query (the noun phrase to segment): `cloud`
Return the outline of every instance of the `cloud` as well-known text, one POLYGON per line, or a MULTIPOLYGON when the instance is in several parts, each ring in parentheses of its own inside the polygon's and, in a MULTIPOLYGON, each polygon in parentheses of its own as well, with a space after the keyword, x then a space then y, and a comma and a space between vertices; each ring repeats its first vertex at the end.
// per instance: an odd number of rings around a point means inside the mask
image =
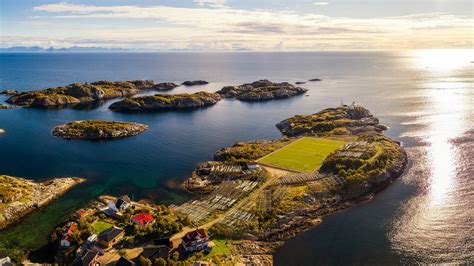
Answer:
POLYGON ((327 2, 316 2, 312 4, 319 6, 325 6, 330 4, 327 2))
POLYGON ((200 8, 173 7, 160 5, 154 6, 133 6, 129 5, 117 6, 83 5, 66 3, 48 4, 34 7, 35 14, 28 20, 36 25, 34 30, 23 36, 4 32, 2 38, 4 44, 20 43, 24 43, 26 38, 30 42, 38 41, 44 43, 48 40, 61 44, 113 46, 119 46, 124 48, 218 50, 297 50, 328 49, 332 50, 349 49, 391 49, 447 47, 467 45, 474 37, 473 29, 465 26, 474 24, 474 18, 457 16, 446 13, 430 13, 365 19, 359 18, 336 17, 307 13, 298 13, 293 11, 253 10, 238 9, 229 7, 222 8, 227 2, 223 0, 195 0, 200 8))
POLYGON ((200 6, 206 6, 215 7, 219 8, 224 7, 226 6, 227 0, 194 0, 194 2, 198 4, 200 6))

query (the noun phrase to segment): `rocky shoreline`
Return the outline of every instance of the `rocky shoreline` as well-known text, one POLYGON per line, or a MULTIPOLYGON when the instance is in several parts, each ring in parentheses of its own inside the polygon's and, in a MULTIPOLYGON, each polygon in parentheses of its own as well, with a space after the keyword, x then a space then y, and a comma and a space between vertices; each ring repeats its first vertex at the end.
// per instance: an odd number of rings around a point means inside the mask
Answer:
POLYGON ((206 92, 198 92, 191 94, 186 93, 178 94, 158 94, 151 96, 145 96, 129 98, 116 102, 109 106, 110 110, 118 112, 137 112, 148 111, 171 110, 194 109, 213 105, 222 99, 219 94, 206 92))
POLYGON ((19 108, 19 106, 12 105, 0 104, 0 109, 10 109, 19 108))
POLYGON ((261 80, 250 83, 244 84, 237 86, 227 86, 216 92, 225 98, 235 98, 242 101, 265 101, 269 100, 289 98, 294 96, 303 94, 307 92, 307 90, 303 88, 294 86, 291 84, 286 82, 278 83, 272 82, 268 80, 261 80))
POLYGON ((137 135, 147 130, 148 126, 143 124, 128 122, 123 122, 99 120, 84 120, 82 121, 75 121, 55 127, 52 132, 53 136, 60 137, 66 139, 78 139, 95 140, 120 138, 137 135))
POLYGON ((4 175, 0 175, 0 184, 2 188, 0 195, 0 229, 3 229, 12 224, 18 221, 24 216, 35 210, 45 206, 62 195, 73 187, 85 181, 85 179, 74 177, 57 178, 41 182, 37 182, 21 178, 8 176, 4 175))

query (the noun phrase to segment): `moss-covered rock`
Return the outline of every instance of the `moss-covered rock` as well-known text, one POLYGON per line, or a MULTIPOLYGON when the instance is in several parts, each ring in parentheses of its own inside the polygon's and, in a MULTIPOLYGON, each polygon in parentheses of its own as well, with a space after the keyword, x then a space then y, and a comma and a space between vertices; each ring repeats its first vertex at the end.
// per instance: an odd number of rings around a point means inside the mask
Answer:
POLYGON ((55 127, 53 131, 53 135, 59 137, 67 139, 83 139, 94 140, 118 138, 137 135, 148 129, 148 126, 143 124, 127 122, 122 122, 98 120, 86 120, 84 121, 76 121, 55 127))
POLYGON ((149 111, 166 110, 189 109, 199 108, 213 105, 220 101, 221 97, 217 93, 201 92, 190 94, 186 93, 178 94, 158 94, 151 96, 146 96, 129 98, 116 102, 109 106, 110 110, 122 112, 132 112, 149 111))

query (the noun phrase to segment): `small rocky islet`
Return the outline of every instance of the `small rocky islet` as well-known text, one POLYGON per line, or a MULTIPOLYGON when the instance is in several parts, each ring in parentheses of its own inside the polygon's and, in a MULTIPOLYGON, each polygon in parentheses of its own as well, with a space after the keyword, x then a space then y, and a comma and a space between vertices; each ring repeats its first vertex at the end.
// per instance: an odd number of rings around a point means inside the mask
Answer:
POLYGON ((274 82, 264 79, 265 80, 260 80, 250 83, 243 84, 238 86, 227 86, 216 92, 225 98, 235 98, 242 101, 265 101, 277 99, 282 99, 306 93, 307 89, 295 86, 287 82, 283 82, 279 83, 274 82))
POLYGON ((190 87, 188 86, 193 86, 206 85, 210 83, 208 81, 200 80, 194 80, 192 81, 186 81, 182 83, 182 85, 190 87))
POLYGON ((118 112, 136 112, 147 111, 170 110, 193 109, 205 107, 213 105, 222 99, 219 94, 206 92, 199 92, 190 94, 189 93, 175 94, 158 94, 150 96, 144 96, 128 98, 114 103, 108 107, 110 110, 118 112))
POLYGON ((54 127, 52 134, 55 136, 67 139, 103 140, 108 139, 120 138, 138 135, 148 129, 148 125, 129 122, 123 122, 100 120, 84 120, 82 121, 75 121, 62 125, 54 127))

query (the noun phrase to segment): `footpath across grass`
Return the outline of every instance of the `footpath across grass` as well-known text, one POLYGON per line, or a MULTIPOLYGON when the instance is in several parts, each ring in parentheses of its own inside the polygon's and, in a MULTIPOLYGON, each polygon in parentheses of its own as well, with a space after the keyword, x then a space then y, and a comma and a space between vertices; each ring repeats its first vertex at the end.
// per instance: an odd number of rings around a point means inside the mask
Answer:
POLYGON ((258 162, 283 168, 305 173, 309 173, 319 169, 322 163, 327 156, 338 148, 347 142, 321 138, 303 137, 294 141, 288 145, 270 154, 263 157, 256 162, 258 162))

